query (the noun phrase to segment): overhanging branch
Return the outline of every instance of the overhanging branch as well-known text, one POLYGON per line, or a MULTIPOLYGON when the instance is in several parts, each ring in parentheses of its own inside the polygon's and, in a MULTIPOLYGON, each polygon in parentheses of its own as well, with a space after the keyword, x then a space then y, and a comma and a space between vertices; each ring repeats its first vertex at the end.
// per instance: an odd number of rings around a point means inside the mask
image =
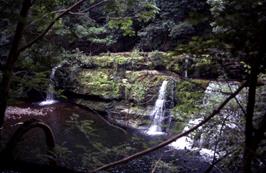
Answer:
POLYGON ((96 172, 108 169, 117 165, 119 165, 125 163, 126 163, 139 157, 157 150, 173 142, 182 137, 186 136, 200 127, 205 124, 221 111, 228 102, 239 94, 240 91, 246 86, 247 82, 245 82, 233 93, 222 103, 207 117, 198 124, 191 128, 191 129, 184 132, 176 135, 161 143, 155 146, 139 152, 130 156, 129 156, 117 161, 109 163, 98 168, 97 168, 91 172, 96 172))

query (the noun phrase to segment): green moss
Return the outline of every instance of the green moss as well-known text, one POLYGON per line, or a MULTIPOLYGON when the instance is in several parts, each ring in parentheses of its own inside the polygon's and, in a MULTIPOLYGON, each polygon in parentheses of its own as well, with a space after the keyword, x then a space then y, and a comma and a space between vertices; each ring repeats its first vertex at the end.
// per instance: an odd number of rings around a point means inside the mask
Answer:
POLYGON ((207 87, 208 81, 200 80, 192 80, 190 81, 181 81, 181 82, 177 84, 176 91, 176 97, 178 101, 177 105, 173 110, 174 113, 178 115, 177 119, 184 120, 188 117, 192 116, 196 113, 201 109, 202 100, 204 95, 205 88, 207 87))
POLYGON ((123 56, 117 55, 115 56, 98 56, 92 57, 94 61, 94 63, 98 66, 103 67, 117 64, 121 65, 126 63, 129 59, 130 58, 123 56))
POLYGON ((81 56, 79 59, 85 64, 90 64, 96 66, 96 67, 107 68, 113 67, 117 65, 123 65, 132 63, 136 63, 140 62, 145 63, 144 57, 142 56, 129 56, 121 54, 112 54, 108 55, 92 56, 81 56))
POLYGON ((131 72, 127 72, 126 76, 127 80, 127 84, 125 85, 126 95, 128 95, 128 99, 132 99, 136 101, 140 104, 145 101, 146 98, 149 92, 150 93, 157 94, 157 90, 158 86, 160 86, 163 80, 167 79, 167 76, 165 76, 158 74, 150 74, 149 72, 145 71, 129 71, 131 72), (156 89, 156 90, 153 89, 157 88, 156 89))
POLYGON ((114 80, 113 75, 112 77, 112 72, 107 70, 84 70, 79 73, 80 85, 81 88, 76 88, 79 90, 84 90, 85 94, 98 95, 105 97, 119 97, 120 95, 120 83, 118 80, 114 80))

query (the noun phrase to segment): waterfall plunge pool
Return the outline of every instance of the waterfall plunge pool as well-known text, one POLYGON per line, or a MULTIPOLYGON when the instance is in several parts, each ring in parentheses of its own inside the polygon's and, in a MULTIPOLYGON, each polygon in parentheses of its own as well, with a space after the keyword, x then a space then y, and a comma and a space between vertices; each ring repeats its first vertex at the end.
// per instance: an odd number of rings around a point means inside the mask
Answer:
MULTIPOLYGON (((150 115, 151 123, 144 132, 140 130, 128 129, 126 134, 118 128, 115 128, 109 125, 100 117, 93 112, 84 109, 68 103, 61 103, 49 98, 38 104, 25 105, 18 107, 9 108, 7 111, 7 119, 4 130, 7 138, 11 136, 15 129, 24 121, 31 118, 37 118, 43 120, 51 127, 55 134, 57 145, 57 149, 56 154, 61 165, 77 170, 89 170, 115 160, 118 160, 124 157, 151 146, 153 146, 172 135, 163 129, 167 110, 165 106, 166 101, 166 93, 168 81, 164 81, 161 86, 158 93, 158 97, 152 110, 150 115)), ((158 161, 159 158, 163 158, 167 161, 173 162, 178 157, 176 164, 186 167, 190 167, 188 172, 193 172, 192 169, 197 170, 195 173, 204 172, 203 170, 208 166, 214 153, 213 151, 203 147, 195 147, 193 143, 193 139, 189 137, 182 137, 168 146, 154 153, 149 154, 126 165, 115 168, 110 172, 125 172, 129 173, 140 172, 150 172, 154 161, 158 161)), ((39 131, 33 131, 26 136, 24 141, 20 145, 16 153, 16 158, 33 161, 44 162, 45 151, 44 138, 39 131)), ((220 96, 212 90, 219 90, 222 84, 210 83, 207 89, 203 101, 206 106, 213 96, 223 99, 224 96, 220 96)), ((192 126, 199 123, 202 119, 191 119, 187 125, 182 131, 188 130, 192 124, 192 126)), ((232 85, 230 88, 235 91, 236 86, 232 85)), ((228 127, 235 127, 231 125, 228 127)), ((214 172, 218 171, 214 169, 214 172)))
POLYGON ((52 69, 49 80, 48 88, 46 92, 46 96, 45 100, 40 102, 39 105, 40 106, 45 106, 54 104, 58 102, 59 101, 55 100, 55 87, 54 82, 56 71, 63 66, 66 62, 67 61, 62 61, 61 63, 54 67, 52 69))
MULTIPOLYGON (((56 104, 44 106, 40 106, 37 104, 27 104, 9 107, 6 113, 6 118, 7 117, 3 131, 6 134, 5 139, 9 139, 16 129, 25 121, 33 118, 42 120, 50 126, 54 133, 57 145, 55 154, 58 156, 58 162, 62 165, 77 170, 84 170, 91 169, 111 161, 117 160, 153 145, 162 139, 153 139, 152 137, 146 136, 137 130, 130 129, 126 129, 126 133, 119 129, 109 125, 98 114, 69 103, 65 103, 57 102, 56 104)), ((41 131, 36 128, 25 135, 22 142, 20 142, 15 152, 16 158, 32 162, 45 163, 46 153, 45 139, 41 131)))
MULTIPOLYGON (((40 119, 47 123, 51 128, 55 135, 57 145, 55 154, 57 157, 57 162, 61 165, 72 169, 86 171, 102 165, 109 162, 117 160, 158 143, 163 140, 166 136, 147 136, 137 130, 128 129, 126 134, 122 131, 116 128, 110 126, 97 115, 92 112, 68 103, 58 103, 44 107, 30 104, 26 104, 18 107, 10 107, 7 111, 7 119, 3 131, 6 135, 5 139, 9 138, 19 126, 23 122, 29 119, 34 118, 40 119)), ((151 171, 154 163, 160 159, 166 162, 172 162, 182 167, 187 168, 182 172, 190 172, 199 173, 192 170, 200 170, 203 172, 210 165, 198 155, 185 154, 186 151, 171 150, 168 146, 158 151, 147 155, 124 165, 119 166, 109 171, 115 173, 136 173, 140 172, 147 173, 151 171)), ((25 136, 16 149, 15 154, 16 158, 32 162, 36 162, 41 164, 47 162, 46 149, 42 132, 36 129, 29 132, 25 136)))

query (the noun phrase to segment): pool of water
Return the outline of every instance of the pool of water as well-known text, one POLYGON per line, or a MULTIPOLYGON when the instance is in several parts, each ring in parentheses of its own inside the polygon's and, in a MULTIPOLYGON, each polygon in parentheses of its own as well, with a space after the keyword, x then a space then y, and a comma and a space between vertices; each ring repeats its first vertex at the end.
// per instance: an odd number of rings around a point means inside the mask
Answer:
MULTIPOLYGON (((98 113, 84 109, 78 106, 67 103, 57 103, 49 106, 40 106, 37 104, 25 104, 15 107, 9 107, 7 111, 7 118, 5 123, 4 132, 7 140, 23 122, 32 118, 39 119, 48 124, 52 129, 55 136, 57 146, 55 154, 57 157, 57 162, 63 166, 78 170, 89 170, 104 164, 124 157, 135 152, 148 147, 162 139, 146 136, 135 130, 130 129, 122 130, 121 128, 112 126, 105 121, 98 113)), ((33 162, 46 162, 46 152, 45 139, 43 134, 40 130, 36 129, 27 133, 14 152, 15 158, 33 162)))
MULTIPOLYGON (((98 113, 88 110, 72 104, 59 102, 53 105, 41 106, 38 104, 25 104, 8 108, 7 112, 5 125, 3 130, 4 138, 2 141, 7 141, 18 127, 25 121, 33 118, 42 120, 50 126, 55 136, 57 146, 54 153, 57 165, 79 171, 90 171, 105 164, 118 160, 149 147, 157 144, 161 141, 169 136, 165 135, 159 136, 150 136, 139 130, 129 129, 123 129, 115 127, 106 122, 98 113)), ((203 172, 208 168, 209 164, 197 154, 190 154, 185 150, 176 150, 171 147, 164 147, 164 148, 123 165, 114 168, 107 171, 114 173, 136 173, 140 172, 147 173, 152 171, 155 163, 159 161, 163 164, 169 165, 165 168, 170 173, 169 169, 177 169, 182 172, 198 173, 203 172)), ((13 154, 16 159, 26 161, 31 163, 44 164, 48 164, 47 148, 45 144, 45 137, 41 130, 35 129, 25 135, 16 148, 13 154)))

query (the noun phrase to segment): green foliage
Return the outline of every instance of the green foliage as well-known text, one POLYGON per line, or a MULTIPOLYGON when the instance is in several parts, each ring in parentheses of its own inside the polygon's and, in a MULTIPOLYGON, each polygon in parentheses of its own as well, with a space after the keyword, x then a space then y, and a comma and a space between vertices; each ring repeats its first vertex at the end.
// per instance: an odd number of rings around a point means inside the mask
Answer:
POLYGON ((140 12, 136 14, 138 21, 143 22, 148 22, 153 19, 154 19, 157 14, 159 14, 160 9, 154 4, 148 3, 149 2, 144 2, 143 8, 146 10, 141 10, 140 12))
POLYGON ((174 38, 182 36, 186 34, 190 34, 194 32, 195 32, 192 24, 187 21, 185 21, 183 22, 178 24, 174 26, 173 27, 170 33, 169 34, 170 37, 174 38))
POLYGON ((124 36, 134 36, 135 34, 135 33, 132 29, 133 22, 132 19, 128 18, 124 18, 122 19, 113 19, 108 22, 108 25, 110 29, 121 29, 123 33, 124 36))
POLYGON ((58 49, 51 44, 40 43, 40 44, 34 46, 30 49, 22 54, 20 59, 19 59, 15 68, 15 72, 12 80, 11 89, 11 102, 15 99, 27 98, 29 95, 29 93, 33 91, 34 93, 40 95, 37 97, 45 97, 45 91, 47 90, 49 82, 49 78, 51 71, 52 67, 59 63, 64 57, 60 54, 62 49, 58 49))
POLYGON ((186 44, 181 44, 177 46, 175 53, 178 54, 186 53, 190 54, 192 53, 197 56, 200 56, 207 53, 210 53, 209 49, 220 47, 220 43, 215 38, 209 37, 192 37, 192 39, 186 44))
POLYGON ((13 77, 12 89, 11 96, 12 99, 26 98, 28 97, 27 93, 30 91, 35 90, 40 93, 46 90, 48 81, 47 78, 47 76, 45 72, 39 72, 28 75, 26 71, 20 71, 22 72, 17 72, 17 75, 13 77))
POLYGON ((210 29, 208 25, 210 15, 208 11, 208 6, 206 2, 202 0, 195 0, 191 1, 183 0, 159 0, 155 2, 157 6, 160 10, 155 19, 150 23, 139 31, 138 35, 141 39, 139 47, 144 50, 170 50, 174 48, 181 43, 189 41, 191 37, 196 36, 200 36, 207 35, 207 33, 210 33, 210 29))
POLYGON ((95 24, 87 25, 87 26, 83 24, 76 24, 69 34, 73 34, 80 39, 85 39, 93 43, 100 44, 112 45, 115 41, 115 39, 113 35, 110 35, 106 27, 102 26, 98 26, 95 24))
MULTIPOLYGON (((109 46, 115 43, 118 38, 122 36, 134 36, 135 32, 133 26, 135 21, 142 21, 147 22, 154 17, 158 10, 152 1, 144 1, 121 0, 109 1, 101 4, 88 11, 87 9, 96 1, 92 0, 90 1, 86 1, 76 10, 56 21, 51 30, 47 33, 45 38, 39 42, 22 54, 15 70, 20 74, 22 70, 26 75, 19 75, 12 81, 15 81, 13 85, 14 87, 12 93, 18 97, 22 97, 26 96, 28 91, 32 89, 43 92, 48 80, 43 80, 45 73, 47 79, 49 75, 48 71, 58 62, 56 57, 62 53, 65 47, 69 48, 72 43, 77 41, 77 39, 87 41, 93 44, 109 46), (19 78, 29 79, 33 78, 32 82, 17 85, 16 80, 19 81, 19 78), (28 74, 25 71, 33 71, 28 74)), ((26 28, 23 36, 24 40, 21 44, 24 45, 46 29, 52 20, 66 8, 76 2, 72 1, 58 0, 54 1, 50 0, 46 1, 43 0, 34 2, 31 8, 26 28)), ((1 28, 0 41, 1 48, 0 50, 1 65, 7 56, 16 26, 17 21, 19 20, 18 15, 21 5, 21 1, 0 1, 1 15, 0 24, 1 28)), ((115 62, 119 64, 125 61, 120 57, 115 58, 115 62)))
POLYGON ((215 36, 222 40, 224 45, 229 51, 233 52, 235 56, 240 56, 242 60, 249 64, 252 60, 256 59, 260 61, 259 65, 260 64, 265 64, 265 51, 264 47, 266 23, 265 16, 266 18, 265 5, 266 5, 264 1, 258 0, 251 1, 251 0, 244 1, 234 0, 219 0, 221 1, 207 0, 211 7, 211 11, 214 18, 212 25, 215 36))

